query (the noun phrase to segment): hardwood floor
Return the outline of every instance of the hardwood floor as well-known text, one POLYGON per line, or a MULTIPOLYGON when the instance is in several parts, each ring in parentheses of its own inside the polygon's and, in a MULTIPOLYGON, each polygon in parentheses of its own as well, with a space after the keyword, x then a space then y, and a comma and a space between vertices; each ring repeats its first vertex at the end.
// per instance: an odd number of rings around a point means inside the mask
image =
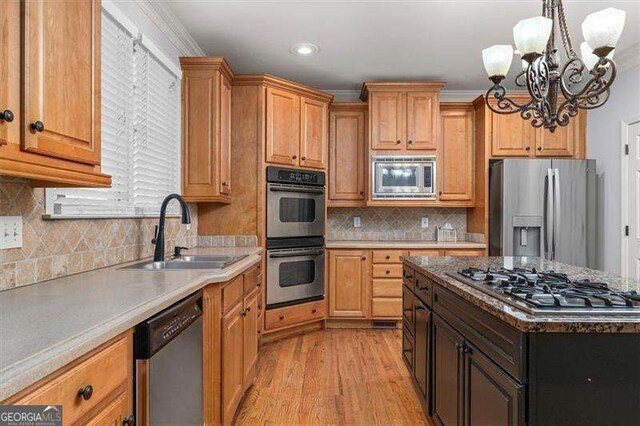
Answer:
POLYGON ((238 411, 235 421, 237 425, 310 425, 314 424, 331 425, 371 425, 376 424, 413 425, 428 424, 406 368, 401 358, 401 330, 339 329, 328 329, 305 334, 268 344, 262 348, 257 379, 238 411))

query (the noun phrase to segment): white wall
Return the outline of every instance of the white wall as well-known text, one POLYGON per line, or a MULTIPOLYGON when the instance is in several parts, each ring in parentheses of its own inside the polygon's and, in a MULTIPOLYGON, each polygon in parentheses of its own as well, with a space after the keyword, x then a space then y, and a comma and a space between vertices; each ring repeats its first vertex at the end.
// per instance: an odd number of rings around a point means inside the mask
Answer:
POLYGON ((610 98, 604 106, 588 113, 587 126, 587 157, 597 161, 598 211, 598 237, 597 268, 614 273, 621 273, 621 247, 622 229, 621 216, 621 168, 623 145, 621 138, 621 120, 640 116, 640 64, 620 73, 613 84, 610 98))

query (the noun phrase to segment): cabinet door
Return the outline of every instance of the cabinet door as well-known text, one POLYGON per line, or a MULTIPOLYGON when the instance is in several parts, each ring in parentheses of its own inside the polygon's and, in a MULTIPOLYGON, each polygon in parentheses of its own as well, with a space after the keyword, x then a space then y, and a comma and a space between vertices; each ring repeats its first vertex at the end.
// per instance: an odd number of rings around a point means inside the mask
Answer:
POLYGON ((433 418, 438 425, 451 426, 461 424, 462 420, 462 404, 463 374, 460 348, 463 342, 462 337, 437 316, 434 315, 433 324, 434 339, 433 364, 433 418))
POLYGON ((531 120, 525 120, 517 113, 507 115, 492 113, 492 155, 495 157, 529 157, 535 143, 536 130, 531 124, 531 120))
POLYGON ((0 51, 0 112, 3 116, 0 120, 0 148, 9 143, 20 144, 20 111, 21 107, 20 100, 21 82, 20 78, 21 72, 20 62, 21 48, 21 37, 20 0, 5 0, 0 5, 0 51))
POLYGON ((219 192, 228 196, 231 192, 231 82, 221 74, 220 75, 220 139, 220 150, 219 181, 220 183, 219 192))
POLYGON ((244 303, 245 309, 243 316, 243 358, 244 388, 249 388, 254 382, 256 371, 256 365, 258 357, 258 316, 259 312, 258 305, 258 299, 259 291, 254 291, 253 295, 246 298, 244 303))
POLYGON ((581 112, 575 118, 574 116, 566 127, 557 127, 553 133, 548 130, 543 128, 538 128, 536 136, 536 146, 535 157, 571 157, 575 156, 581 143, 582 135, 582 125, 585 115, 581 112))
POLYGON ((329 164, 329 204, 334 200, 359 202, 363 204, 365 197, 365 111, 337 111, 330 113, 330 128, 329 149, 330 155, 329 164))
POLYGON ((415 302, 415 356, 414 375, 420 389, 427 402, 430 400, 430 376, 429 372, 430 356, 430 348, 431 350, 430 340, 431 318, 432 312, 423 304, 417 300, 415 302))
POLYGON ((410 150, 437 150, 438 146, 437 131, 439 109, 438 104, 438 97, 436 93, 430 92, 408 92, 406 96, 406 147, 410 150))
POLYGON ((298 161, 300 137, 300 97, 287 91, 271 88, 266 88, 266 161, 272 163, 287 165, 297 165, 298 161))
POLYGON ((129 408, 128 393, 123 393, 118 396, 95 416, 84 425, 89 426, 121 426, 125 424, 123 421, 129 416, 132 410, 129 408))
POLYGON ((25 123, 23 144, 25 150, 52 157, 62 158, 83 163, 100 164, 101 82, 100 66, 101 60, 101 1, 73 1, 55 2, 40 0, 23 2, 24 18, 24 115, 25 123))
POLYGON ((441 179, 439 195, 439 199, 444 201, 448 200, 469 201, 473 199, 474 189, 473 181, 474 175, 474 108, 462 107, 456 108, 443 108, 441 115, 442 142, 443 146, 440 154, 441 162, 441 179))
POLYGON ((513 380, 490 360, 474 347, 465 342, 465 389, 464 394, 465 404, 465 425, 481 425, 512 426, 524 424, 524 386, 513 380))
POLYGON ((404 149, 405 137, 405 94, 401 92, 380 92, 370 94, 370 116, 371 142, 371 149, 376 150, 400 150, 404 149))
POLYGON ((244 345, 243 336, 243 302, 241 301, 222 318, 222 408, 223 422, 226 424, 231 422, 244 391, 243 350, 244 345))
POLYGON ((301 113, 300 130, 301 134, 300 141, 300 165, 305 167, 321 169, 326 168, 327 154, 327 135, 328 131, 327 126, 327 121, 328 111, 326 103, 302 97, 301 100, 301 113))
POLYGON ((329 255, 329 316, 336 317, 369 318, 371 305, 369 272, 370 262, 367 250, 330 250, 329 255))

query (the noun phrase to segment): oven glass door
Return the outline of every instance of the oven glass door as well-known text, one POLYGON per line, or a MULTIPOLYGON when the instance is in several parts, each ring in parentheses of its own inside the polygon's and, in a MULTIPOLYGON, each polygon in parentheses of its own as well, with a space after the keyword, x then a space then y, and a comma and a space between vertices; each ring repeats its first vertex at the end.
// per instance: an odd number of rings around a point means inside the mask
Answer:
POLYGON ((395 193, 404 194, 418 193, 422 192, 423 171, 421 165, 416 163, 409 163, 379 162, 375 164, 375 192, 379 194, 395 193))
POLYGON ((324 236, 325 216, 325 195, 323 187, 315 187, 295 185, 289 185, 269 183, 267 187, 268 192, 267 197, 267 238, 274 238, 317 236, 324 236))
POLYGON ((267 254, 267 305, 280 304, 324 295, 324 269, 325 259, 323 247, 314 248, 269 250, 267 254))

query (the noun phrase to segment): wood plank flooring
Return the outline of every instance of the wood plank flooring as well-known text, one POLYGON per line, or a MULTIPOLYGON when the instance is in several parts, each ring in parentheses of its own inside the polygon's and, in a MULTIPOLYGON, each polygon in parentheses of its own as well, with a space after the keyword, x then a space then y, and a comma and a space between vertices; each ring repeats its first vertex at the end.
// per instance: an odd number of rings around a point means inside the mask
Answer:
POLYGON ((401 330, 339 329, 328 329, 309 333, 268 344, 261 349, 257 380, 237 412, 235 423, 241 425, 416 425, 428 424, 406 368, 401 358, 401 330))

